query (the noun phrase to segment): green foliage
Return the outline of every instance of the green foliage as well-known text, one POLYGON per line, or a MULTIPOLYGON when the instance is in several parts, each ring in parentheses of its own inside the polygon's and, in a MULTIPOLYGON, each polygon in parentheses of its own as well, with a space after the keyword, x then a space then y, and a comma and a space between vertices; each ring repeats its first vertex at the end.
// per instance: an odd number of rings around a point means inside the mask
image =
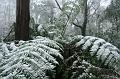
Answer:
MULTIPOLYGON (((83 37, 85 36, 77 35, 79 36, 69 37, 70 38, 69 42, 63 41, 61 41, 61 45, 62 43, 64 47, 64 54, 61 55, 63 55, 65 59, 65 63, 62 65, 60 67, 62 75, 62 79, 103 79, 110 78, 111 74, 114 75, 114 76, 111 77, 117 77, 116 74, 117 75, 116 71, 119 71, 119 67, 120 63, 119 64, 120 59, 119 50, 114 46, 109 43, 108 43, 104 40, 96 37, 88 36, 83 37), (108 77, 105 77, 106 76, 108 77)), ((66 38, 68 38, 67 36, 66 38)), ((59 42, 60 44, 60 41, 59 42)), ((59 71, 59 68, 58 69, 59 71)), ((60 72, 59 73, 60 75, 60 72)))
POLYGON ((106 11, 106 16, 105 14, 106 18, 107 19, 111 21, 111 22, 117 24, 115 23, 120 23, 118 22, 120 19, 120 14, 119 16, 120 12, 120 9, 119 11, 120 5, 120 1, 118 0, 112 0, 111 4, 110 5, 106 10, 105 13, 106 11))
POLYGON ((39 25, 35 23, 34 18, 31 17, 29 26, 30 28, 29 27, 30 34, 30 36, 31 40, 34 36, 38 36, 39 34, 39 33, 37 29, 39 25))
POLYGON ((105 32, 105 33, 100 36, 100 37, 104 37, 103 38, 108 40, 109 42, 113 44, 119 48, 120 48, 120 42, 119 44, 120 39, 119 41, 120 37, 119 38, 120 31, 119 33, 120 27, 119 28, 120 22, 120 1, 118 0, 111 0, 111 4, 109 5, 105 11, 105 15, 104 19, 107 20, 108 20, 112 23, 112 27, 109 28, 108 31, 105 32), (106 37, 108 38, 105 38, 106 37))
POLYGON ((55 24, 56 26, 61 32, 60 34, 62 35, 60 36, 64 36, 66 30, 68 26, 72 25, 72 24, 75 20, 78 15, 79 15, 81 10, 81 6, 79 0, 74 0, 76 1, 67 1, 63 4, 60 15, 59 16, 56 20, 55 24))
POLYGON ((113 44, 108 43, 104 40, 99 38, 88 36, 85 37, 81 36, 82 40, 81 38, 80 41, 76 43, 76 47, 85 53, 82 54, 85 54, 88 58, 88 56, 92 56, 91 57, 87 59, 87 60, 91 58, 97 57, 97 59, 102 66, 103 64, 104 68, 106 64, 107 65, 114 67, 114 65, 118 64, 119 64, 118 61, 120 60, 119 56, 120 58, 119 51, 120 53, 119 49, 112 45, 113 44), (116 61, 116 64, 115 63, 116 61))
POLYGON ((62 49, 58 46, 58 44, 53 41, 46 38, 41 37, 40 36, 38 40, 38 37, 36 40, 24 41, 20 41, 16 48, 15 48, 11 51, 8 52, 5 58, 6 59, 3 59, 0 63, 0 78, 2 79, 6 78, 5 79, 15 78, 16 79, 48 79, 52 77, 54 78, 55 74, 53 73, 55 72, 54 68, 58 65, 60 64, 58 63, 63 60, 63 58, 60 53, 60 52, 58 51, 62 49), (59 61, 58 60, 59 58, 59 61))
POLYGON ((62 79, 103 79, 107 77, 110 78, 111 74, 116 77, 117 77, 118 73, 117 75, 116 71, 119 71, 119 64, 120 59, 119 50, 114 46, 102 39, 96 37, 88 36, 83 37, 85 36, 77 35, 79 36, 68 36, 64 39, 55 39, 57 42, 54 41, 44 37, 39 36, 34 39, 35 40, 25 41, 19 41, 19 43, 18 44, 10 43, 12 44, 7 44, 1 43, 0 46, 0 50, 2 50, 0 55, 2 59, 0 59, 0 78, 3 78, 10 79, 8 78, 23 79, 62 79), (61 54, 59 53, 62 52, 61 54), (63 59, 64 56, 64 61, 63 59))
POLYGON ((104 39, 112 44, 116 46, 120 49, 120 45, 119 40, 120 42, 120 35, 119 37, 120 32, 116 30, 120 30, 116 28, 118 27, 114 26, 110 27, 112 28, 106 29, 108 30, 102 33, 101 31, 98 35, 97 33, 97 36, 104 39))
POLYGON ((55 10, 56 8, 54 2, 51 0, 45 0, 41 1, 40 0, 41 4, 38 3, 34 0, 35 1, 31 1, 31 16, 33 16, 35 20, 35 23, 39 24, 37 23, 41 24, 54 23, 55 15, 55 10))

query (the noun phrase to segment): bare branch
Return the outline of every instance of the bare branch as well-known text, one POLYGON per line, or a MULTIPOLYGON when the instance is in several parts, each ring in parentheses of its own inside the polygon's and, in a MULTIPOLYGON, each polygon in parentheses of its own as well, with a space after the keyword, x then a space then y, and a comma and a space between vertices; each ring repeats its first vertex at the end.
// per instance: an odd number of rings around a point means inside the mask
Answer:
POLYGON ((82 30, 82 26, 78 25, 73 22, 72 24, 77 27, 81 28, 82 30))
POLYGON ((55 0, 56 3, 59 9, 62 11, 62 7, 61 9, 60 5, 57 0, 55 0))
MULTIPOLYGON (((55 0, 56 3, 60 10, 62 11, 62 7, 61 9, 60 5, 57 0, 55 0)), ((82 28, 82 26, 78 25, 77 24, 73 22, 72 24, 77 27, 82 28)), ((68 16, 70 15, 66 14, 68 18, 70 17, 68 16)))

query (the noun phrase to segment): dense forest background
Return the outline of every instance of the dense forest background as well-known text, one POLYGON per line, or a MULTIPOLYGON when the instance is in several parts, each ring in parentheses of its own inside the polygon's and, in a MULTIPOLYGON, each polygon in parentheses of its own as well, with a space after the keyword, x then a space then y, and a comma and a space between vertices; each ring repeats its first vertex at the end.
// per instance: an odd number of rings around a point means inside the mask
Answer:
MULTIPOLYGON (((103 0, 98 1, 92 0, 88 0, 88 8, 89 6, 88 12, 86 30, 87 30, 86 33, 88 35, 100 37, 106 40, 115 45, 119 48, 119 31, 118 33, 119 27, 119 7, 119 1, 103 0), (117 41, 113 40, 116 39, 117 41), (116 20, 117 18, 117 22, 116 20)), ((55 24, 54 22, 60 17, 61 17, 60 19, 63 17, 64 17, 64 13, 68 11, 70 14, 69 10, 73 8, 67 7, 70 5, 72 5, 72 3, 67 6, 67 2, 68 3, 70 3, 71 1, 63 0, 64 1, 60 0, 57 1, 60 6, 59 7, 55 1, 56 0, 49 0, 51 1, 43 0, 45 1, 39 0, 31 0, 30 3, 30 12, 31 18, 34 18, 34 22, 37 24, 41 25, 48 24, 48 26, 53 19, 53 24, 55 24), (61 7, 66 9, 61 13, 60 7, 61 7), (62 17, 61 16, 62 14, 62 17)), ((10 0, 1 0, 0 3, 1 4, 0 8, 0 21, 2 21, 2 23, 0 25, 0 36, 4 38, 5 38, 10 31, 10 29, 12 25, 16 20, 16 0, 8 1, 10 0)), ((73 35, 81 34, 81 28, 78 27, 81 26, 82 26, 84 19, 84 13, 82 8, 84 8, 81 4, 77 4, 81 6, 80 7, 73 7, 79 12, 73 12, 76 13, 74 15, 72 11, 69 19, 73 19, 73 21, 71 22, 76 22, 72 24, 70 22, 68 26, 67 24, 66 34, 73 35), (78 10, 76 9, 78 8, 78 10), (76 25, 78 26, 75 26, 76 25)), ((76 2, 74 1, 72 1, 74 3, 76 2)))
POLYGON ((119 79, 120 77, 120 19, 120 0, 0 0, 0 58, 0 79, 119 79))
MULTIPOLYGON (((119 3, 116 4, 116 7, 113 2, 114 1, 108 0, 103 0, 97 1, 93 0, 91 1, 89 0, 88 3, 89 10, 88 11, 88 21, 86 30, 87 35, 98 36, 96 37, 101 37, 114 44, 115 45, 119 46, 119 42, 115 41, 114 40, 114 39, 118 40, 119 38, 119 36, 117 36, 116 35, 120 35, 118 34, 112 34, 112 35, 116 36, 114 36, 111 36, 111 34, 112 32, 114 33, 116 33, 116 31, 114 32, 114 30, 118 30, 117 29, 116 27, 119 27, 116 25, 119 25, 117 21, 115 24, 115 22, 113 23, 114 18, 118 16, 119 12, 115 13, 117 8, 119 8, 119 6, 117 6, 119 3), (107 12, 113 14, 113 16, 111 16, 106 14, 107 12), (109 34, 109 30, 111 32, 109 34), (112 3, 111 5, 109 4, 112 3)), ((38 24, 44 25, 45 24, 49 24, 51 19, 53 18, 53 22, 54 21, 62 15, 61 10, 60 11, 59 7, 55 1, 56 0, 46 1, 48 0, 41 1, 43 0, 31 0, 30 4, 31 18, 34 18, 35 23, 38 24)), ((1 0, 0 3, 1 4, 0 8, 0 20, 3 22, 0 25, 1 31, 0 36, 4 38, 5 38, 10 30, 10 25, 11 27, 14 21, 15 23, 16 15, 16 0, 8 1, 10 0, 1 0)), ((67 27, 66 34, 73 35, 81 34, 81 31, 79 27, 77 27, 73 24, 69 25, 67 25, 67 27)), ((73 17, 72 17, 73 15, 70 17, 74 19, 75 24, 82 26, 83 21, 84 17, 82 10, 82 8, 81 7, 81 11, 78 13, 73 17)), ((64 8, 64 3, 69 2, 71 1, 67 0, 69 1, 65 0, 61 1, 59 0, 58 2, 60 6, 64 8)), ((66 7, 66 11, 70 9, 71 8, 67 9, 66 7)), ((75 2, 74 0, 73 2, 75 2)), ((71 4, 72 6, 72 3, 71 4)))

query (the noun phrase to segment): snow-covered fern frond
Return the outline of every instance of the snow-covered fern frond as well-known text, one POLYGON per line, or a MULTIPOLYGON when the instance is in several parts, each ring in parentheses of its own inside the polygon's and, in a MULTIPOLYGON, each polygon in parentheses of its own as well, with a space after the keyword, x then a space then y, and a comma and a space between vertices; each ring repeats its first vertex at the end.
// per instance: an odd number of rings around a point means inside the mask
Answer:
POLYGON ((61 46, 62 47, 63 46, 58 43, 45 37, 38 36, 37 38, 36 36, 36 40, 32 40, 32 42, 40 43, 50 47, 58 50, 62 50, 61 46), (37 40, 38 40, 38 41, 37 42, 37 40))
POLYGON ((65 67, 67 64, 67 69, 62 73, 66 74, 64 75, 65 79, 116 79, 114 78, 119 79, 120 77, 119 73, 120 71, 120 52, 118 48, 117 48, 113 45, 107 42, 103 39, 91 36, 84 36, 78 35, 71 38, 71 41, 68 45, 70 46, 66 46, 65 53, 67 53, 67 56, 65 58, 65 67), (107 78, 105 77, 106 75, 107 77, 107 78), (67 73, 67 77, 66 75, 67 73))
POLYGON ((101 62, 98 62, 104 64, 102 65, 107 65, 108 67, 108 65, 114 68, 117 68, 115 67, 119 64, 120 66, 119 60, 120 62, 120 52, 118 48, 117 48, 113 45, 100 38, 89 36, 84 36, 86 37, 81 36, 80 35, 78 39, 78 36, 77 36, 74 41, 75 42, 76 41, 75 46, 79 49, 85 52, 90 53, 91 57, 96 57, 98 61, 100 60, 101 62), (75 40, 77 39, 77 41, 75 40))
POLYGON ((9 51, 7 45, 8 44, 2 43, 0 43, 0 59, 3 59, 1 58, 9 53, 9 51))
POLYGON ((58 64, 59 66, 59 62, 57 60, 58 58, 62 60, 63 58, 60 53, 59 50, 60 49, 61 49, 55 42, 50 40, 46 38, 39 38, 41 39, 37 39, 28 41, 20 41, 20 42, 17 46, 19 47, 15 47, 17 48, 11 51, 10 52, 7 56, 7 59, 3 60, 0 64, 0 79, 15 79, 13 78, 18 79, 49 79, 49 77, 45 75, 47 70, 53 70, 58 64))
POLYGON ((82 35, 79 35, 72 37, 72 40, 70 40, 70 44, 73 45, 77 42, 78 42, 84 37, 82 35))

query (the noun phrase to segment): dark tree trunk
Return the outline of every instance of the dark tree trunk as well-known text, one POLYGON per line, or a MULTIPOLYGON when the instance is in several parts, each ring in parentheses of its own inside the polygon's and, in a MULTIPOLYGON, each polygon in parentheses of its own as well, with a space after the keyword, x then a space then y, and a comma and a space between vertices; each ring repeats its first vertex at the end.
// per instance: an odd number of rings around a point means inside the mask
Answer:
POLYGON ((30 0, 16 0, 16 7, 17 5, 16 10, 16 22, 15 35, 15 39, 18 40, 26 40, 24 41, 29 40, 29 28, 30 14, 29 6, 30 0))
POLYGON ((86 34, 86 29, 88 17, 88 11, 87 0, 84 0, 84 22, 83 22, 81 31, 83 36, 87 35, 86 34))

